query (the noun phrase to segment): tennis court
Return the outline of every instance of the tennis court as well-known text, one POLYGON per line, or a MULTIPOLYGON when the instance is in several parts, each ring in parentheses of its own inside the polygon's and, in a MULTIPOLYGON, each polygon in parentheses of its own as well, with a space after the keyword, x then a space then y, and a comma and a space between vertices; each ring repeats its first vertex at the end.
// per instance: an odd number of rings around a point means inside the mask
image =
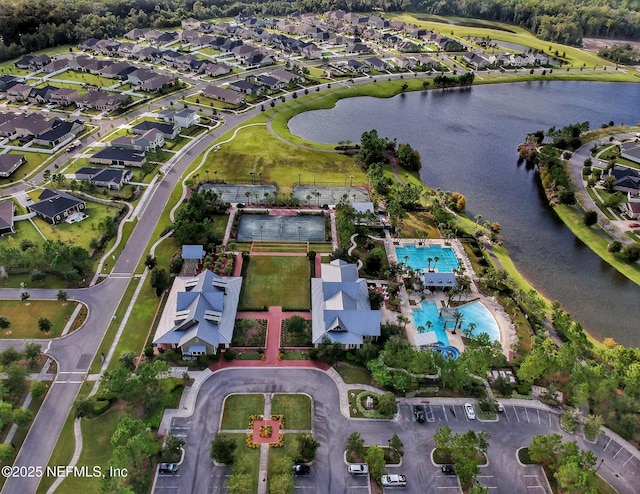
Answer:
POLYGON ((357 202, 365 202, 370 200, 367 190, 361 187, 345 186, 323 186, 301 185, 295 185, 292 189, 294 197, 300 201, 300 204, 307 204, 321 206, 324 204, 333 205, 338 204, 343 197, 348 203, 357 202))
POLYGON ((238 184, 205 184, 200 187, 203 190, 211 189, 221 196, 221 201, 230 203, 259 204, 265 204, 265 202, 271 202, 275 196, 276 192, 276 185, 260 185, 238 184))
POLYGON ((298 242, 325 242, 325 221, 323 215, 300 215, 294 216, 270 215, 242 214, 240 218, 236 237, 238 241, 253 242, 267 241, 298 242))

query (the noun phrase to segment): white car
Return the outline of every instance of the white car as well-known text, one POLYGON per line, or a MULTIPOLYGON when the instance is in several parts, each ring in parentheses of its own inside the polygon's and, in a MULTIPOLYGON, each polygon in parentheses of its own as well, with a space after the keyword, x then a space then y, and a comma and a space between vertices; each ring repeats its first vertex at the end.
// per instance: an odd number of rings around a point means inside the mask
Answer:
POLYGON ((402 474, 388 474, 381 477, 381 481, 382 486, 389 487, 403 487, 407 485, 406 476, 402 474))
POLYGON ((468 419, 472 420, 476 419, 476 415, 472 404, 470 403, 465 403, 464 406, 465 413, 468 419))
POLYGON ((348 467, 348 472, 353 475, 364 475, 368 474, 368 466, 365 464, 350 464, 348 467))

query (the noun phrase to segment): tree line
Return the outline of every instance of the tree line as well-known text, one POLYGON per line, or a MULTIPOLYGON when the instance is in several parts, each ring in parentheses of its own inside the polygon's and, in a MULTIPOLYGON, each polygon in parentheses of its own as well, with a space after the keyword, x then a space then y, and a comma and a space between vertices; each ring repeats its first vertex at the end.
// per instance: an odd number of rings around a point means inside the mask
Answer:
MULTIPOLYGON (((266 16, 281 16, 296 12, 322 12, 332 9, 341 9, 354 12, 369 12, 381 5, 373 0, 296 0, 292 1, 274 0, 257 2, 253 0, 165 0, 158 2, 147 0, 71 0, 63 2, 58 0, 14 0, 0 3, 0 60, 15 58, 21 54, 79 41, 92 37, 100 38, 119 36, 134 28, 150 27, 160 29, 180 25, 181 21, 190 16, 199 19, 218 19, 244 13, 266 16)), ((640 36, 640 6, 638 0, 566 0, 560 3, 552 0, 500 0, 443 2, 439 0, 385 0, 384 11, 407 11, 485 19, 518 25, 547 40, 580 46, 583 36, 611 38, 636 39, 640 36)))

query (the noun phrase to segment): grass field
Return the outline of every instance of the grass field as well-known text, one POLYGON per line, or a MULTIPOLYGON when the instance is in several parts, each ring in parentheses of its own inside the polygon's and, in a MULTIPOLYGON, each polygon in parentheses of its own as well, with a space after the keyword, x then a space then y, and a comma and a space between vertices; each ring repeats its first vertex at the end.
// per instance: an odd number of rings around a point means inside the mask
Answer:
POLYGON ((57 301, 41 300, 24 302, 4 300, 0 308, 0 314, 8 318, 11 324, 8 330, 4 330, 0 331, 0 338, 14 338, 33 339, 54 337, 58 337, 61 333, 78 303, 70 302, 64 303, 57 301), (38 319, 41 317, 49 319, 52 325, 52 330, 48 333, 42 333, 38 327, 38 319))
POLYGON ((426 238, 419 232, 427 232, 428 234, 427 238, 434 239, 439 238, 438 230, 436 228, 430 213, 421 211, 415 212, 408 212, 406 218, 402 220, 401 235, 404 238, 426 238))
MULTIPOLYGON (((70 70, 68 70, 63 73, 56 75, 50 80, 55 81, 59 80, 64 81, 72 81, 99 87, 110 87, 120 82, 115 79, 110 79, 100 76, 83 72, 77 72, 70 70)), ((76 88, 80 88, 80 86, 76 86, 76 88)))
POLYGON ((246 271, 243 281, 243 286, 240 299, 239 310, 257 309, 266 306, 281 306, 297 310, 308 310, 310 306, 310 273, 309 260, 305 257, 261 257, 255 256, 245 261, 246 271))
POLYGON ((283 414, 285 422, 285 430, 312 430, 311 404, 311 400, 308 395, 298 394, 275 394, 272 399, 272 403, 271 414, 283 414))
POLYGON ((0 179, 0 186, 9 184, 29 176, 36 170, 48 159, 53 155, 34 152, 24 152, 11 150, 8 154, 23 154, 27 161, 20 167, 8 178, 4 178, 0 179))
POLYGON ((237 430, 248 429, 249 415, 262 415, 264 412, 264 396, 261 394, 233 394, 226 397, 224 404, 224 408, 220 428, 222 430, 237 430))
POLYGON ((220 150, 208 155, 206 167, 200 171, 201 178, 208 169, 212 176, 215 171, 223 171, 227 182, 247 182, 250 178, 250 172, 262 173, 262 179, 266 182, 277 182, 280 187, 289 187, 298 180, 298 173, 302 174, 304 180, 312 180, 314 174, 323 177, 323 181, 342 182, 345 174, 353 175, 355 184, 365 183, 365 175, 352 158, 340 154, 320 152, 287 146, 270 134, 265 125, 242 128, 234 140, 221 146, 220 150))
MULTIPOLYGON (((103 414, 93 419, 82 419, 83 448, 77 466, 87 466, 90 472, 94 466, 99 466, 106 470, 108 462, 113 452, 113 447, 111 439, 121 419, 128 415, 123 407, 113 406, 103 414)), ((61 485, 56 492, 64 493, 91 492, 100 492, 102 484, 101 478, 76 476, 69 476, 61 485)))
POLYGON ((337 368, 338 372, 346 384, 363 384, 367 385, 371 384, 372 380, 370 372, 364 368, 352 366, 347 364, 341 363, 337 368))

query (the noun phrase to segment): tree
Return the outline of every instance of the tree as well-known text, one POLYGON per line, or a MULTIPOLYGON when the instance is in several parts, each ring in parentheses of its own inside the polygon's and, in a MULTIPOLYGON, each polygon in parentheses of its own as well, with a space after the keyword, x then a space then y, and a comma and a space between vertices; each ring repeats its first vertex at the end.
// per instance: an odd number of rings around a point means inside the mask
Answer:
POLYGON ((613 240, 608 246, 607 248, 608 252, 614 253, 619 252, 620 252, 623 246, 621 242, 617 240, 613 240))
POLYGON ((583 220, 585 225, 587 226, 591 226, 597 223, 598 216, 596 211, 594 211, 590 210, 585 212, 583 220))
POLYGON ((14 456, 15 452, 14 447, 10 444, 6 443, 2 443, 1 445, 0 443, 0 461, 4 462, 8 461, 14 456))
POLYGON ((30 366, 34 366, 41 352, 41 346, 36 343, 30 342, 25 345, 25 348, 23 353, 25 358, 28 362, 30 366))
POLYGON ((48 389, 48 384, 42 381, 32 381, 30 387, 30 391, 33 399, 38 399, 43 397, 46 393, 48 389))
POLYGON ((0 401, 0 427, 4 427, 4 426, 12 421, 13 415, 13 409, 12 404, 6 401, 0 401))
POLYGON ((317 348, 317 354, 318 358, 322 360, 329 365, 333 366, 337 361, 341 360, 344 356, 344 350, 341 344, 337 343, 332 343, 330 339, 325 335, 317 348))
POLYGON ((273 466, 270 469, 269 492, 272 494, 291 494, 294 492, 295 486, 293 479, 292 470, 294 463, 292 458, 287 456, 288 457, 281 458, 274 462, 273 466))
POLYGON ((394 434, 389 442, 390 452, 395 460, 398 461, 404 456, 403 446, 404 446, 403 442, 400 439, 397 434, 394 434))
POLYGON ((379 398, 377 406, 377 411, 383 415, 387 416, 391 416, 395 414, 397 410, 396 396, 392 393, 389 392, 384 394, 379 398))
POLYGON ((28 370, 17 362, 12 362, 5 370, 5 374, 6 376, 4 382, 8 390, 13 394, 17 394, 21 392, 28 375, 28 370))
POLYGON ((145 265, 149 270, 153 270, 156 267, 157 263, 157 259, 153 256, 150 254, 148 254, 145 259, 145 265))
POLYGON ((359 432, 353 432, 348 436, 346 446, 346 452, 347 456, 362 458, 365 452, 364 441, 359 432))
POLYGON ((38 320, 38 327, 40 331, 44 333, 48 333, 51 330, 52 324, 50 320, 44 317, 40 317, 38 320))
POLYGON ((369 468, 371 478, 378 482, 381 477, 385 474, 385 463, 384 450, 378 446, 369 446, 365 455, 365 461, 369 468))
POLYGON ((235 450, 236 450, 237 444, 235 440, 232 436, 221 434, 217 434, 211 443, 210 456, 213 459, 217 462, 227 464, 233 463, 235 450))
POLYGON ((562 436, 559 434, 555 434, 551 435, 535 435, 532 439, 528 449, 530 458, 535 462, 547 467, 551 467, 557 463, 562 452, 562 436))
POLYGON ((169 276, 167 272, 164 268, 156 268, 151 271, 150 283, 153 288, 155 288, 155 293, 159 298, 168 287, 170 282, 169 276))
POLYGON ((68 296, 67 292, 61 289, 57 292, 57 300, 61 302, 65 302, 68 300, 68 296))
POLYGON ((420 155, 418 151, 413 149, 410 145, 405 143, 406 144, 399 144, 396 155, 398 159, 398 164, 402 167, 409 171, 418 172, 422 167, 420 155))
POLYGON ((74 414, 75 418, 90 417, 94 414, 94 402, 90 399, 77 399, 74 404, 74 414))
POLYGON ((637 243, 630 244, 626 246, 622 249, 621 254, 625 260, 631 263, 638 261, 640 258, 640 243, 636 242, 637 243))
POLYGON ((254 494, 253 477, 250 473, 247 462, 239 461, 234 463, 231 475, 227 481, 226 485, 226 489, 229 494, 254 494))
POLYGON ((584 424, 584 429, 585 437, 590 440, 594 441, 601 433, 601 428, 604 424, 603 416, 590 414, 586 418, 584 424))
POLYGON ((368 132, 364 132, 361 136, 360 148, 355 158, 357 163, 365 170, 375 163, 380 163, 384 161, 384 154, 387 144, 387 140, 379 137, 377 131, 374 129, 368 132))
POLYGON ((30 293, 25 291, 21 293, 21 301, 23 301, 24 302, 30 298, 30 293))
POLYGON ((23 427, 29 424, 33 418, 33 412, 27 408, 17 408, 13 410, 12 421, 19 426, 23 427))
POLYGON ((320 447, 320 443, 314 439, 314 437, 310 434, 303 434, 297 437, 297 443, 298 461, 307 463, 312 461, 315 457, 317 449, 320 447))
POLYGON ((119 364, 126 369, 130 371, 133 371, 135 367, 135 362, 137 355, 133 352, 124 352, 119 358, 119 364))
POLYGON ((6 316, 2 315, 0 315, 0 329, 1 329, 5 330, 9 328, 11 324, 9 320, 6 316))
POLYGON ((179 462, 182 456, 181 449, 184 446, 185 442, 183 439, 177 437, 172 434, 168 434, 165 438, 164 446, 161 452, 161 459, 165 462, 174 463, 179 462))

